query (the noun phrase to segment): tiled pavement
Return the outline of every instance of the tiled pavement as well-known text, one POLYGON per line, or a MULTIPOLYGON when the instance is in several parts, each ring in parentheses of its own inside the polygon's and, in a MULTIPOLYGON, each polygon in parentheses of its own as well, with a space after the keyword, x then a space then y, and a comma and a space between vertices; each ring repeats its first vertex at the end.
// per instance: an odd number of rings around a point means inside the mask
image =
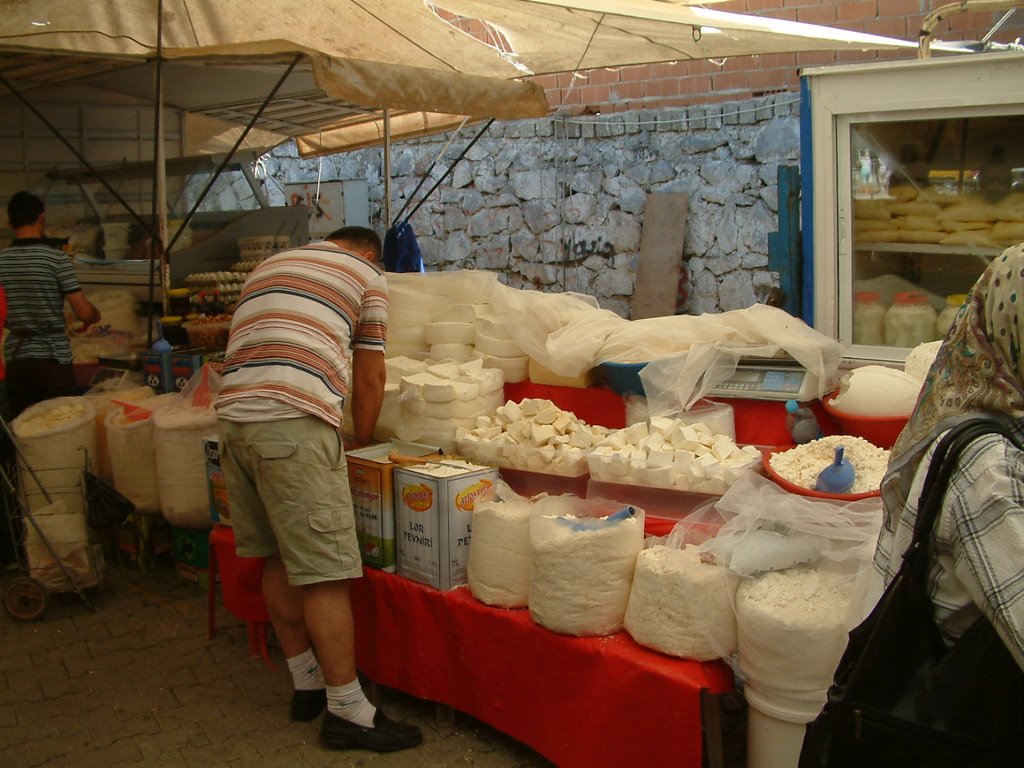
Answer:
POLYGON ((144 765, 148 768, 248 768, 317 768, 324 766, 420 767, 477 766, 488 768, 544 768, 551 765, 527 747, 459 712, 451 725, 438 720, 434 705, 385 688, 380 691, 386 711, 394 718, 421 726, 426 740, 416 750, 382 755, 366 751, 331 752, 318 745, 318 723, 290 723, 287 709, 291 686, 279 651, 273 657, 277 670, 248 657, 246 626, 218 607, 216 637, 208 640, 206 590, 178 579, 172 568, 142 574, 118 565, 109 565, 102 585, 87 592, 96 611, 92 613, 73 591, 52 596, 42 620, 30 623, 17 622, 0 610, 0 768, 82 768, 144 765))

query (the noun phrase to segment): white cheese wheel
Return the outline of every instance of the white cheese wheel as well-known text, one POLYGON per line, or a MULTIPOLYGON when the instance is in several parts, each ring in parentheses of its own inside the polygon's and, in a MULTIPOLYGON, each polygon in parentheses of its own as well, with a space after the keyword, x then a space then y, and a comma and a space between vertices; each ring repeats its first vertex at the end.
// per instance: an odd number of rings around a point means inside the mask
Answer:
POLYGON ((515 383, 525 381, 529 375, 529 356, 515 357, 504 357, 484 354, 483 357, 485 367, 498 369, 502 371, 506 383, 515 383))
POLYGON ((476 329, 474 323, 450 322, 433 322, 424 327, 424 333, 427 343, 431 345, 446 344, 463 344, 472 345, 476 339, 476 329))
POLYGON ((481 316, 476 319, 476 329, 478 334, 482 333, 492 338, 510 339, 511 337, 503 321, 495 316, 481 316))
POLYGON ((443 344, 431 344, 429 348, 429 357, 435 360, 453 360, 457 362, 464 362, 472 359, 474 352, 474 347, 468 344, 456 343, 445 343, 443 344))
POLYGON ((451 304, 443 309, 433 320, 436 322, 444 322, 465 323, 474 324, 476 319, 476 309, 474 305, 470 304, 451 304))
POLYGON ((486 355, 509 358, 516 358, 523 356, 523 351, 517 342, 513 339, 496 337, 479 331, 476 331, 475 344, 477 350, 486 355))

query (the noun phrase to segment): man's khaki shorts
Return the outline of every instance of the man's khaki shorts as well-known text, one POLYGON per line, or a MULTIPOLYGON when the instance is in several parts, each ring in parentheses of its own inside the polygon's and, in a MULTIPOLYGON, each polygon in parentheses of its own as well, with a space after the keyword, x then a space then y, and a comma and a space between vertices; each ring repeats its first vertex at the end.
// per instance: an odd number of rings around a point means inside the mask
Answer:
POLYGON ((268 422, 240 423, 220 420, 220 453, 238 554, 249 557, 270 556, 279 553, 287 570, 289 583, 296 586, 326 581, 356 578, 363 574, 349 486, 346 459, 340 435, 328 424, 312 416, 268 422))

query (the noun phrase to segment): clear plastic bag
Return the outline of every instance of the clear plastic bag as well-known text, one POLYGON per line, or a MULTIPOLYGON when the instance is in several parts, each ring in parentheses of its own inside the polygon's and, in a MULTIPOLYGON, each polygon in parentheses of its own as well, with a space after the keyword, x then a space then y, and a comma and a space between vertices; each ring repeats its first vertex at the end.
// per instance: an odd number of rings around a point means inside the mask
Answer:
POLYGON ((672 355, 665 351, 665 330, 653 326, 646 334, 638 335, 639 321, 633 321, 629 334, 619 333, 609 338, 602 350, 602 360, 609 360, 619 350, 629 349, 634 361, 641 361, 646 352, 649 361, 639 374, 648 396, 648 411, 651 416, 669 415, 688 408, 714 387, 732 376, 741 358, 788 355, 818 377, 818 398, 831 391, 844 348, 839 342, 824 335, 780 309, 758 304, 747 308, 719 314, 670 318, 675 330, 668 338, 685 340, 672 355))

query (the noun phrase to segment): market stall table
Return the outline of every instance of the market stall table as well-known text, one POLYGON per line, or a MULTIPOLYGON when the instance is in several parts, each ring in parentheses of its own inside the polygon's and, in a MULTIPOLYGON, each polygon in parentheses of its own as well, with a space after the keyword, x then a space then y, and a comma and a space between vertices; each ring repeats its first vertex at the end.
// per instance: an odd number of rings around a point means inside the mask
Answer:
POLYGON ((640 647, 624 631, 609 637, 580 638, 556 634, 534 623, 527 610, 496 609, 476 601, 467 587, 442 592, 394 574, 366 568, 365 577, 354 583, 352 591, 356 630, 356 653, 359 669, 377 683, 452 707, 495 727, 526 744, 563 768, 637 765, 700 766, 702 758, 702 694, 728 693, 733 687, 732 671, 721 661, 702 663, 674 658, 640 647))

